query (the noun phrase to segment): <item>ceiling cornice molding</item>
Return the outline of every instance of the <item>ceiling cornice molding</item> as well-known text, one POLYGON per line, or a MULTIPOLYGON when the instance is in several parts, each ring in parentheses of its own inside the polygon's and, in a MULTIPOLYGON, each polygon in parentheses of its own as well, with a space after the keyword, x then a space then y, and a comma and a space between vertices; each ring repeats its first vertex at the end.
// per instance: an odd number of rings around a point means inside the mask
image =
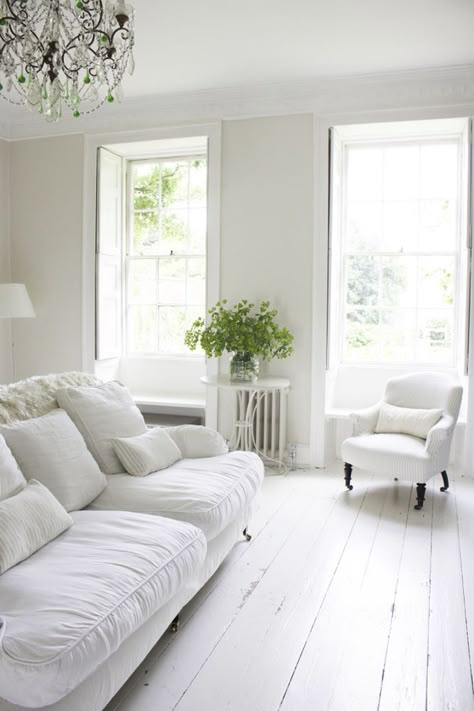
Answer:
POLYGON ((0 135, 7 140, 14 140, 79 133, 90 134, 165 126, 170 124, 279 115, 312 112, 322 117, 334 114, 374 111, 392 111, 397 109, 443 107, 468 107, 474 104, 474 65, 347 76, 217 89, 149 97, 128 98, 120 105, 106 106, 94 114, 80 119, 65 118, 58 124, 48 124, 40 117, 6 105, 6 111, 0 113, 0 135))

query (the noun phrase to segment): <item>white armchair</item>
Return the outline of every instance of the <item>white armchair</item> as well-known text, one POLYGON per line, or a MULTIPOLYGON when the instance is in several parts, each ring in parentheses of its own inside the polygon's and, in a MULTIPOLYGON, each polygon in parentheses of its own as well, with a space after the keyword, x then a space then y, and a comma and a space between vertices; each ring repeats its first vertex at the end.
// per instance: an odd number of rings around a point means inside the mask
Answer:
POLYGON ((391 433, 375 434, 381 403, 351 414, 353 425, 353 435, 343 442, 341 450, 344 466, 345 485, 352 491, 352 470, 354 466, 389 477, 411 481, 417 485, 417 500, 416 509, 421 509, 424 501, 427 481, 436 474, 441 473, 443 480, 441 491, 446 491, 449 486, 447 471, 451 442, 462 399, 462 387, 455 379, 445 374, 424 372, 411 374, 394 378, 387 382, 383 401, 398 407, 431 409, 436 408, 443 410, 442 418, 429 430, 426 440, 411 435, 391 433))

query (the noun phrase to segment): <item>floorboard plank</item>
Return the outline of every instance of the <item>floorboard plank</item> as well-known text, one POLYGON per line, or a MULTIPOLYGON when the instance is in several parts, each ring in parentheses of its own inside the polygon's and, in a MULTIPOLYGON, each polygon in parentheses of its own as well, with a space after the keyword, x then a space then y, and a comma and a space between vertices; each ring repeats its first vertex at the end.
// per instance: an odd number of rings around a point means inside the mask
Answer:
POLYGON ((429 641, 427 700, 427 711, 473 711, 474 705, 468 647, 457 523, 456 500, 456 482, 452 482, 450 490, 444 494, 436 492, 434 497, 432 551, 429 641))
POLYGON ((413 487, 410 504, 407 525, 391 624, 388 640, 381 697, 379 707, 379 711, 424 711, 426 704, 426 685, 427 663, 431 554, 433 503, 433 486, 428 483, 426 499, 422 511, 415 510, 416 493, 413 487))

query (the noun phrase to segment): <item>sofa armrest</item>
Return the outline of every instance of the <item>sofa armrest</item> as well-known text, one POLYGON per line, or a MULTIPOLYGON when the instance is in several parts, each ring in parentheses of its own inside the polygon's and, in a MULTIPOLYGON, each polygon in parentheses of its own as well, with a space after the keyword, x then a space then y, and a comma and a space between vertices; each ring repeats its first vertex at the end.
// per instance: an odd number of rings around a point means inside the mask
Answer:
POLYGON ((177 426, 164 428, 175 442, 181 451, 183 458, 201 458, 221 455, 229 453, 228 447, 222 435, 217 431, 207 427, 196 425, 181 425, 177 426))
POLYGON ((426 441, 425 450, 431 455, 435 454, 442 445, 445 442, 449 443, 450 441, 455 422, 452 416, 444 414, 441 418, 429 431, 426 441))
POLYGON ((379 416, 380 408, 380 403, 367 408, 353 412, 350 415, 353 425, 353 436, 369 433, 373 433, 379 416))

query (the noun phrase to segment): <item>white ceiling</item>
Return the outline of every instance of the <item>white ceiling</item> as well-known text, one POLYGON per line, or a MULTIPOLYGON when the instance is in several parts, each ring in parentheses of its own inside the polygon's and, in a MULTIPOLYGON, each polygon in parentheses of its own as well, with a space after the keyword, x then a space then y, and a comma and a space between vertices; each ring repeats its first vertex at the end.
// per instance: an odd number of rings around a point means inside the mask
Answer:
POLYGON ((336 75, 380 72, 474 63, 474 0, 324 0, 185 0, 131 0, 136 10, 136 69, 133 77, 128 77, 124 85, 127 97, 145 96, 302 79, 330 77, 336 75))

